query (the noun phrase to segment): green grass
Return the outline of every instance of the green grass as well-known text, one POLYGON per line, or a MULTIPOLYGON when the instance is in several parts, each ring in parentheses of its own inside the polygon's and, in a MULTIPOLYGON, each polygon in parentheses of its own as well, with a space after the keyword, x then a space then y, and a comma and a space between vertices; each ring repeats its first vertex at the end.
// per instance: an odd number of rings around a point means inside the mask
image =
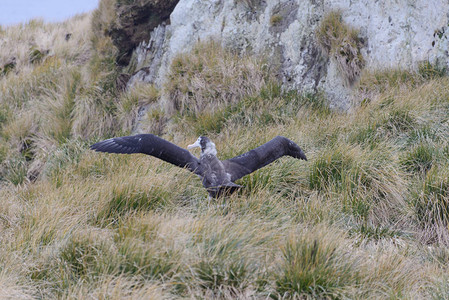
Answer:
POLYGON ((415 193, 414 201, 415 201, 417 217, 425 224, 429 223, 438 223, 447 224, 449 216, 449 179, 446 164, 439 166, 435 166, 431 168, 420 182, 415 193))
POLYGON ((221 106, 211 111, 206 111, 199 114, 189 112, 184 115, 178 113, 176 117, 177 122, 181 125, 182 130, 188 130, 193 127, 193 132, 197 135, 218 134, 228 127, 233 126, 257 126, 261 128, 272 126, 278 124, 286 124, 299 114, 302 109, 309 109, 311 113, 320 117, 331 114, 323 94, 299 93, 296 91, 283 91, 280 84, 273 82, 269 82, 257 93, 251 96, 245 96, 237 103, 230 103, 222 107, 221 106))
POLYGON ((16 156, 11 158, 10 158, 3 162, 4 168, 2 176, 2 179, 15 185, 20 185, 26 182, 27 170, 27 164, 25 158, 21 156, 16 156))
POLYGON ((338 298, 340 290, 357 282, 357 272, 353 270, 351 258, 346 256, 343 251, 338 248, 341 246, 341 240, 334 239, 332 242, 328 239, 324 239, 320 232, 312 232, 302 236, 289 239, 282 250, 283 259, 280 266, 281 270, 280 274, 276 276, 276 294, 272 294, 272 298, 299 297, 328 298, 338 298))
POLYGON ((438 154, 438 152, 434 145, 421 143, 414 146, 408 151, 404 155, 402 159, 402 164, 406 169, 407 171, 412 172, 424 173, 428 171, 432 166, 435 162, 436 157, 438 154))
POLYGON ((109 188, 107 195, 100 195, 101 198, 105 197, 108 199, 104 206, 100 208, 96 217, 96 223, 105 226, 114 224, 118 222, 120 218, 126 216, 127 214, 143 210, 148 210, 163 206, 164 200, 169 196, 164 190, 157 187, 152 188, 150 187, 143 190, 138 189, 132 184, 126 184, 109 188))

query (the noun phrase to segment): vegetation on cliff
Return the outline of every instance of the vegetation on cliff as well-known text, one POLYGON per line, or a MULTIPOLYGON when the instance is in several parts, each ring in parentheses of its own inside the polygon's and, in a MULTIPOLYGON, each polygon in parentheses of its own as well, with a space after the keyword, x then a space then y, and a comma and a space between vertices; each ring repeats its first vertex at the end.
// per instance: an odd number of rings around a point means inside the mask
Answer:
POLYGON ((143 41, 148 41, 152 30, 163 22, 169 22, 169 17, 179 0, 100 0, 99 7, 94 13, 93 18, 92 28, 97 36, 103 35, 111 37, 113 43, 118 50, 116 56, 116 60, 119 65, 126 66, 129 62, 133 50, 137 45, 143 41))
POLYGON ((449 78, 445 70, 425 62, 416 70, 397 70, 363 71, 358 86, 360 106, 347 113, 328 110, 324 95, 282 90, 265 58, 238 55, 214 42, 201 42, 192 52, 179 55, 171 67, 168 85, 159 88, 146 84, 136 85, 132 90, 122 91, 117 87, 117 50, 108 36, 96 34, 89 15, 79 16, 60 24, 48 24, 38 21, 1 30, 0 66, 6 66, 14 57, 14 67, 0 75, 0 298, 135 299, 194 298, 352 298, 442 299, 449 295, 449 232, 449 78), (306 151, 308 162, 285 158, 240 180, 245 189, 228 198, 209 202, 200 182, 189 173, 154 158, 142 155, 108 155, 87 150, 92 142, 112 136, 131 133, 140 107, 157 101, 162 93, 170 94, 171 102, 147 113, 145 127, 154 128, 154 123, 163 137, 185 147, 203 133, 215 141, 220 158, 227 158, 244 152, 280 134, 291 138, 306 151))

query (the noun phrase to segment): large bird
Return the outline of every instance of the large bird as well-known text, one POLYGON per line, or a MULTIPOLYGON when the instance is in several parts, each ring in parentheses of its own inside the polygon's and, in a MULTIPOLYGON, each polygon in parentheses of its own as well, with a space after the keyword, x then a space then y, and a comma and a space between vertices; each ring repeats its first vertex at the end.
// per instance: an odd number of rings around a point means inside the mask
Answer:
POLYGON ((202 180, 203 185, 207 190, 211 197, 216 198, 222 195, 229 195, 243 186, 233 183, 240 178, 257 170, 286 155, 299 159, 307 160, 307 159, 302 149, 292 141, 282 136, 278 136, 266 143, 248 152, 230 159, 222 161, 216 157, 217 153, 215 145, 208 137, 200 136, 194 144, 188 146, 187 149, 191 149, 197 147, 201 147, 201 154, 199 159, 186 150, 172 143, 152 134, 138 134, 140 135, 118 137, 105 140, 92 145, 90 149, 101 152, 130 154, 133 153, 141 153, 153 156, 180 167, 185 168, 198 175, 202 180))

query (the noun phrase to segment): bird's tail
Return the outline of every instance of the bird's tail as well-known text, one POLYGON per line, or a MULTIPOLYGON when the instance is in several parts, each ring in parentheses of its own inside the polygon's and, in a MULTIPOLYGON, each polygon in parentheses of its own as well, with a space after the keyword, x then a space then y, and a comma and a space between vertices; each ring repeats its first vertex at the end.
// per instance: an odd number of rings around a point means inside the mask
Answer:
POLYGON ((239 189, 243 187, 243 186, 231 182, 224 185, 223 185, 216 187, 211 187, 207 188, 208 191, 210 196, 214 198, 217 198, 223 196, 228 196, 230 195, 239 189))

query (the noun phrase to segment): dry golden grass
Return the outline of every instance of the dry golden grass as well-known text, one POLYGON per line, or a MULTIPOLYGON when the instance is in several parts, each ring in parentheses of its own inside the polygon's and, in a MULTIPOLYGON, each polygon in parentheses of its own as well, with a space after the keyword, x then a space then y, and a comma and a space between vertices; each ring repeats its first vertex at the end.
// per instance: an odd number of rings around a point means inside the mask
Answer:
MULTIPOLYGON (((210 299, 311 299, 315 298, 380 299, 445 299, 449 290, 447 267, 449 260, 448 207, 449 125, 446 120, 449 109, 449 77, 429 66, 406 75, 416 81, 402 80, 399 71, 365 73, 360 82, 360 97, 368 99, 350 113, 331 112, 326 106, 323 96, 284 91, 260 65, 261 60, 235 55, 213 43, 201 44, 192 52, 180 57, 170 73, 175 86, 159 91, 148 84, 119 94, 114 87, 114 49, 108 49, 109 39, 95 41, 101 46, 93 50, 86 39, 91 32, 72 36, 82 45, 80 52, 66 52, 56 26, 37 22, 15 28, 5 28, 6 37, 29 36, 46 28, 55 39, 54 55, 37 64, 27 62, 25 54, 20 54, 17 70, 0 78, 1 167, 0 210, 0 298, 28 299, 45 298, 78 299, 168 299, 187 298, 210 299), (244 188, 228 198, 209 201, 199 179, 191 173, 145 155, 117 155, 91 152, 87 147, 96 140, 133 131, 139 108, 149 104, 159 105, 159 94, 176 95, 172 119, 161 110, 153 111, 149 118, 163 120, 163 137, 185 147, 203 133, 215 140, 220 158, 225 159, 245 152, 280 134, 291 138, 304 149, 308 157, 307 162, 284 158, 240 180, 244 188)), ((64 22, 67 28, 90 24, 89 15, 64 22)))
POLYGON ((365 64, 365 61, 361 53, 361 49, 363 46, 363 42, 358 35, 359 35, 359 31, 350 27, 342 21, 341 11, 330 11, 323 19, 316 32, 317 41, 325 53, 335 61, 339 71, 343 74, 344 78, 349 85, 353 84, 360 76, 365 64))
POLYGON ((166 105, 168 111, 174 110, 182 114, 197 114, 218 109, 228 104, 234 104, 244 97, 258 93, 267 83, 272 78, 269 72, 267 63, 260 59, 247 56, 239 58, 238 54, 222 48, 218 41, 212 41, 198 43, 191 53, 181 54, 173 60, 168 77, 169 79, 164 87, 170 102, 166 105))
MULTIPOLYGON (((123 130, 131 132, 135 131, 137 125, 136 123, 139 117, 139 114, 142 109, 146 107, 150 104, 155 103, 159 98, 159 92, 155 86, 151 84, 137 84, 133 89, 124 93, 121 97, 120 102, 118 105, 118 120, 123 130)), ((158 120, 154 115, 152 119, 154 119, 156 123, 158 120)))
POLYGON ((7 27, 3 30, 1 42, 0 61, 1 66, 13 57, 16 57, 16 72, 27 73, 33 70, 33 64, 30 60, 30 56, 35 49, 41 52, 50 51, 45 56, 43 53, 42 61, 55 56, 71 62, 80 64, 85 63, 89 56, 89 45, 90 19, 83 16, 77 16, 65 22, 56 24, 45 23, 41 20, 33 20, 21 25, 7 27), (69 33, 70 37, 66 38, 69 33))

